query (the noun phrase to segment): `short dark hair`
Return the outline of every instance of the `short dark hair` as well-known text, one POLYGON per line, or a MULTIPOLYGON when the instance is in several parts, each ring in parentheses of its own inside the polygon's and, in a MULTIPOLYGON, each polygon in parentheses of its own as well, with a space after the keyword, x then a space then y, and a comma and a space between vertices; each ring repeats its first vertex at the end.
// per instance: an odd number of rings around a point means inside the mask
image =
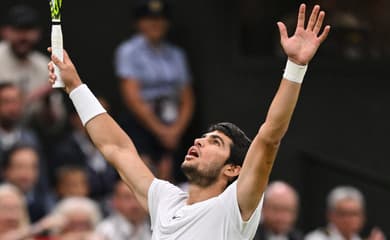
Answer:
POLYGON ((80 165, 62 165, 64 166, 60 166, 55 172, 55 185, 58 186, 65 176, 70 173, 79 172, 85 174, 87 177, 87 172, 86 168, 80 165))
POLYGON ((209 127, 208 132, 217 131, 221 132, 232 140, 233 144, 230 147, 230 157, 226 160, 225 164, 231 164, 237 166, 242 166, 244 160, 247 152, 251 143, 251 141, 242 130, 233 123, 225 122, 214 124, 209 127))
POLYGON ((10 167, 11 163, 11 159, 14 154, 19 151, 25 149, 30 149, 35 152, 38 156, 39 158, 39 153, 37 148, 34 146, 30 144, 21 143, 17 143, 14 145, 9 149, 4 152, 1 166, 3 170, 4 171, 8 169, 10 167))
POLYGON ((9 9, 8 13, 5 19, 4 23, 15 28, 24 29, 32 29, 39 28, 40 24, 39 14, 38 13, 35 9, 30 6, 26 5, 16 5, 9 9))

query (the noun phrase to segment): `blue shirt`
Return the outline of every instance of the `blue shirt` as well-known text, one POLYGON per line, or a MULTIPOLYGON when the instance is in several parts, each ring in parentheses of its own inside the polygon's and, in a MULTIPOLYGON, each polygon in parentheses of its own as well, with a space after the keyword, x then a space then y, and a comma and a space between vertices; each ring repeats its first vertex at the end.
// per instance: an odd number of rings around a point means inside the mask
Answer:
POLYGON ((137 35, 126 41, 119 46, 116 53, 115 66, 117 76, 123 79, 131 78, 139 82, 141 94, 145 101, 149 102, 157 99, 163 97, 177 98, 182 88, 189 83, 190 77, 185 56, 182 50, 163 41, 158 48, 151 46, 147 41, 143 35, 137 35))

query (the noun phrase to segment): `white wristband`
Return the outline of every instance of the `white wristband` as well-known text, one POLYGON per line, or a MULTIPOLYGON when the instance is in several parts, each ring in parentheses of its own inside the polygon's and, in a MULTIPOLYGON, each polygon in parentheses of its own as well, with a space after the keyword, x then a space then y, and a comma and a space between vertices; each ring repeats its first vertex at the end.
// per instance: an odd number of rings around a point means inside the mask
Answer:
POLYGON ((99 115, 106 112, 106 111, 102 106, 98 100, 90 90, 84 83, 73 90, 71 91, 69 95, 84 126, 86 125, 86 123, 98 115, 99 115))
POLYGON ((307 70, 307 65, 299 65, 289 60, 288 59, 286 66, 283 76, 283 78, 288 80, 294 82, 301 84, 303 81, 305 74, 307 70))

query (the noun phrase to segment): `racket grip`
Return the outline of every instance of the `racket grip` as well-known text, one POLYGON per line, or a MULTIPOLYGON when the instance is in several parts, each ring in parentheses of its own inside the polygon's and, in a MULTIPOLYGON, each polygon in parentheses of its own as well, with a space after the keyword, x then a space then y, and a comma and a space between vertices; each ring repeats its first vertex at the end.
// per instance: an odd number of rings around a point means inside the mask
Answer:
MULTIPOLYGON (((61 25, 59 24, 54 24, 56 25, 52 25, 51 40, 52 54, 54 54, 59 60, 63 61, 63 39, 61 25)), ((55 88, 64 88, 65 86, 61 78, 60 71, 60 70, 55 64, 54 69, 57 78, 55 82, 52 87, 55 88)))

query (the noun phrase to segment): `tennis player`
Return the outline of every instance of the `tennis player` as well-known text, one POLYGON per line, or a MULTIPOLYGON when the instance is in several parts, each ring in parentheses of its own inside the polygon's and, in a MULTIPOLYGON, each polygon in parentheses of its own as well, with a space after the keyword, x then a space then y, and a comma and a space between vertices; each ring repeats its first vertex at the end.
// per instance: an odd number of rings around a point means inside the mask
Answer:
POLYGON ((308 22, 305 27, 305 18, 306 6, 302 4, 299 10, 296 30, 293 36, 288 37, 285 25, 278 21, 282 47, 288 58, 287 65, 279 88, 273 100, 265 120, 252 143, 239 128, 229 123, 222 123, 212 126, 208 132, 194 141, 183 161, 182 168, 188 178, 189 184, 188 194, 168 182, 156 179, 140 158, 131 140, 105 111, 96 98, 80 78, 68 55, 65 52, 63 63, 53 56, 49 65, 50 75, 49 81, 53 84, 56 80, 53 63, 60 67, 62 79, 80 117, 94 143, 110 163, 117 169, 125 183, 129 186, 143 206, 150 213, 153 239, 181 239, 185 240, 200 239, 220 240, 225 239, 252 239, 259 223, 263 194, 282 138, 286 132, 296 104, 308 63, 312 59, 321 43, 325 40, 330 30, 328 25, 320 34, 325 14, 318 5, 314 7, 308 22))

